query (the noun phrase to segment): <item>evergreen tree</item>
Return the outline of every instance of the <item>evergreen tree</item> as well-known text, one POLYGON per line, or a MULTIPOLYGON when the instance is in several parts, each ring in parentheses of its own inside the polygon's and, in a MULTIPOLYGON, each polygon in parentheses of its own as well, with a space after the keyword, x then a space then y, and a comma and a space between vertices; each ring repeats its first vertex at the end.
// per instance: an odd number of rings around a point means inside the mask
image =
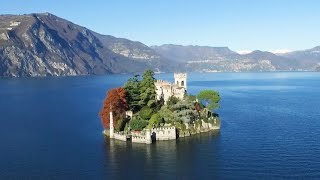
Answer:
POLYGON ((143 107, 139 112, 139 115, 142 119, 147 120, 149 120, 151 117, 153 113, 153 109, 147 106, 143 107))
POLYGON ((132 79, 131 77, 124 86, 125 91, 126 89, 126 94, 129 106, 130 109, 135 112, 139 111, 141 108, 140 103, 139 105, 140 99, 140 86, 139 75, 135 75, 132 79))
POLYGON ((139 103, 141 107, 147 106, 152 107, 154 107, 156 104, 156 98, 155 83, 154 85, 155 80, 154 76, 154 72, 150 70, 148 70, 144 72, 142 81, 140 83, 140 101, 139 103))
POLYGON ((148 121, 135 117, 129 122, 130 129, 135 130, 141 131, 142 130, 148 125, 148 121))

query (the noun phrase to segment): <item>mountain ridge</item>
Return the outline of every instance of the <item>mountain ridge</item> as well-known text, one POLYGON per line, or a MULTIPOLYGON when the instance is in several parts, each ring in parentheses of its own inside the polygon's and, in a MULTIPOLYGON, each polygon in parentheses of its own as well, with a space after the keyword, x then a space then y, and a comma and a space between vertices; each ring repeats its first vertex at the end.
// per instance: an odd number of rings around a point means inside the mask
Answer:
MULTIPOLYGON (((167 44, 160 46, 150 46, 154 49, 161 55, 170 59, 178 59, 177 61, 186 63, 190 70, 202 71, 215 72, 226 71, 230 72, 255 71, 314 71, 318 66, 320 62, 320 58, 312 55, 313 61, 311 62, 304 58, 306 57, 299 57, 295 55, 289 56, 289 53, 285 53, 280 55, 267 51, 256 50, 246 54, 240 54, 226 47, 195 46, 189 45, 184 46, 182 45, 167 44), (207 54, 214 51, 214 55, 208 57, 207 54), (206 52, 199 53, 199 49, 206 52), (216 51, 222 49, 225 51, 219 52, 216 51)), ((316 47, 311 49, 314 50, 320 47, 320 45, 316 47)), ((304 52, 308 50, 303 50, 300 52, 304 52)), ((300 51, 294 51, 293 54, 300 51)))
POLYGON ((168 60, 155 53, 152 49, 140 43, 113 37, 101 35, 83 27, 58 17, 49 13, 36 13, 25 15, 4 15, 0 16, 0 76, 11 76, 15 77, 26 76, 64 76, 117 73, 135 73, 150 69, 162 71, 170 70, 170 64, 168 60), (118 53, 119 48, 108 46, 105 40, 113 42, 124 50, 118 53))
POLYGON ((247 54, 240 54, 232 50, 228 47, 218 47, 191 45, 183 46, 185 45, 166 44, 158 46, 148 46, 138 41, 132 41, 128 39, 115 37, 110 35, 103 35, 59 17, 49 13, 34 13, 23 15, 0 15, 0 76, 10 77, 35 76, 67 76, 124 73, 137 73, 149 69, 159 72, 186 71, 215 72, 270 71, 312 71, 319 70, 320 64, 320 46, 305 50, 286 53, 280 55, 265 51, 257 50, 247 54))

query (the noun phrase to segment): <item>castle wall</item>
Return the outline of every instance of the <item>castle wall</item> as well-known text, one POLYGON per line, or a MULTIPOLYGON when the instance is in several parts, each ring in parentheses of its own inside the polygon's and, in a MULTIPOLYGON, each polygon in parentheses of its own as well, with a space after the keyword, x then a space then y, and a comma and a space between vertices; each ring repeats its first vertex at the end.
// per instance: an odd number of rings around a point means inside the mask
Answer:
POLYGON ((184 88, 178 87, 176 88, 174 88, 173 92, 174 90, 174 96, 178 98, 183 99, 186 92, 184 88))
POLYGON ((169 86, 164 86, 163 89, 163 97, 165 102, 167 102, 169 98, 173 95, 171 87, 171 85, 169 86))
POLYGON ((136 136, 132 136, 131 138, 132 142, 137 143, 146 143, 146 137, 136 136))
POLYGON ((123 141, 127 141, 126 135, 116 132, 114 132, 113 137, 115 139, 123 141))
POLYGON ((153 128, 152 131, 152 136, 155 136, 155 139, 158 140, 169 140, 176 139, 176 128, 174 127, 161 127, 159 128, 153 128))

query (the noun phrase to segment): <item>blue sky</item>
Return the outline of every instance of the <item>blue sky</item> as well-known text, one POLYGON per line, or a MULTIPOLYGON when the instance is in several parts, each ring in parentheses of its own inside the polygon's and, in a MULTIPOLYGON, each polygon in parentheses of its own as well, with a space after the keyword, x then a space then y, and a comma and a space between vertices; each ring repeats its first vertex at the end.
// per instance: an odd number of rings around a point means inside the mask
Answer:
POLYGON ((192 45, 227 46, 236 51, 245 50, 253 50, 257 49, 273 51, 287 49, 291 50, 306 49, 320 45, 320 0, 314 0, 212 0, 110 0, 106 1, 98 0, 71 0, 62 2, 50 0, 30 0, 26 1, 18 0, 12 0, 1 3, 0 10, 0 14, 24 14, 36 12, 49 12, 95 31, 103 34, 107 34, 139 41, 149 45, 173 44, 192 45))

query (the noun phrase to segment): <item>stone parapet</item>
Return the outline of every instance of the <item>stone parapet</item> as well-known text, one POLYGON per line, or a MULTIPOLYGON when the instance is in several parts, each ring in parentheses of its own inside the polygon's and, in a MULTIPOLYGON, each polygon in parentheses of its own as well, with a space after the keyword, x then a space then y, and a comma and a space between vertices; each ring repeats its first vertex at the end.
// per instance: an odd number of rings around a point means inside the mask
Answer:
POLYGON ((127 141, 126 135, 121 133, 115 132, 114 131, 113 138, 115 139, 123 141, 127 141))
POLYGON ((131 139, 133 143, 146 143, 146 137, 136 136, 132 136, 131 139))

